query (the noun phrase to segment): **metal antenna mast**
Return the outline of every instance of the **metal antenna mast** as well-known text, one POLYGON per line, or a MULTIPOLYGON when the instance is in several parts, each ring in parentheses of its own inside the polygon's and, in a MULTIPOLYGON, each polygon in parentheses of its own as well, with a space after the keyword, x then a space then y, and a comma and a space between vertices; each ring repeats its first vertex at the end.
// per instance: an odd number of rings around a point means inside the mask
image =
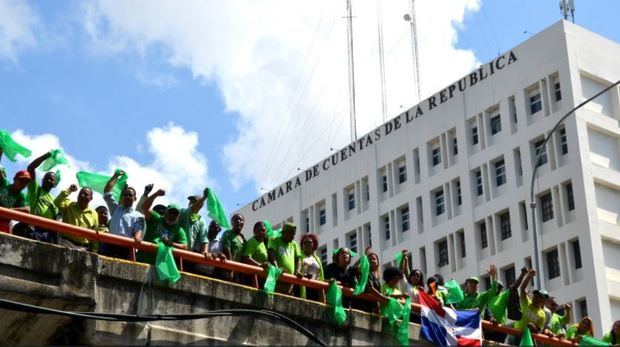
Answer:
POLYGON ((350 128, 351 142, 357 141, 356 124, 355 99, 355 87, 354 70, 353 47, 353 39, 352 16, 352 11, 351 0, 347 0, 347 29, 348 51, 349 83, 350 112, 350 128))
POLYGON ((416 85, 416 90, 415 88, 416 96, 416 102, 420 102, 421 87, 420 83, 419 62, 418 51, 417 28, 415 12, 415 0, 410 0, 410 10, 411 14, 405 14, 404 19, 410 22, 411 37, 412 43, 412 54, 413 62, 414 78, 416 85))
POLYGON ((384 53, 383 38, 382 19, 381 2, 383 0, 377 0, 377 14, 378 36, 378 42, 380 73, 381 94, 383 123, 387 122, 387 111, 386 96, 385 73, 384 53))
POLYGON ((571 19, 574 24, 574 17, 575 7, 574 0, 560 0, 559 6, 565 20, 568 20, 568 15, 570 10, 571 19))

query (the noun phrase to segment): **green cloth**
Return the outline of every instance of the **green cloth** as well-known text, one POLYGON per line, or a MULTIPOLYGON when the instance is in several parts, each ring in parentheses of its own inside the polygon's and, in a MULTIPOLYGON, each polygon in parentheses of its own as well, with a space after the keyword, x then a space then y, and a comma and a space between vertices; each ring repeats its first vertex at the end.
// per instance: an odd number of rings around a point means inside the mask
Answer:
MULTIPOLYGON (((97 212, 93 209, 89 207, 83 210, 79 206, 77 202, 70 201, 69 196, 72 193, 68 190, 64 190, 56 198, 54 202, 59 211, 63 216, 62 221, 65 223, 93 230, 97 229, 99 225, 98 220, 99 220, 97 212)), ((63 237, 80 244, 85 245, 89 243, 89 240, 83 237, 79 237, 67 234, 66 233, 63 237)))
POLYGON ((336 281, 333 281, 328 288, 326 295, 326 299, 327 303, 333 306, 333 315, 334 319, 338 325, 343 325, 346 319, 346 313, 342 305, 342 292, 341 288, 337 285, 336 281))
POLYGON ((16 157, 18 154, 26 158, 30 157, 31 151, 25 147, 17 143, 6 130, 0 130, 0 147, 3 151, 3 154, 12 162, 16 162, 16 157))
POLYGON ((411 299, 409 296, 406 300, 403 311, 401 322, 395 335, 397 343, 402 346, 409 346, 409 324, 411 309, 411 299))
POLYGON ((47 158, 41 165, 41 170, 45 171, 49 171, 50 170, 54 167, 58 165, 68 165, 68 161, 65 156, 64 152, 60 149, 58 149, 50 151, 50 157, 47 158))
POLYGON ((492 280, 492 284, 490 289, 484 292, 479 292, 475 294, 469 294, 465 293, 463 300, 455 305, 456 310, 476 309, 477 308, 481 314, 483 313, 485 308, 493 297, 497 294, 497 282, 492 280))
POLYGON ((611 332, 607 332, 609 333, 604 334, 602 341, 607 343, 610 344, 612 343, 612 336, 611 332))
POLYGON ((5 178, 0 181, 0 206, 8 208, 21 207, 28 206, 28 201, 24 192, 14 192, 11 188, 12 184, 5 178))
POLYGON ((396 252, 395 259, 396 265, 399 269, 400 268, 404 259, 404 254, 402 252, 398 252, 397 254, 396 252))
POLYGON ((158 240, 157 241, 158 246, 156 258, 155 265, 157 276, 160 281, 171 283, 175 283, 179 280, 181 276, 176 265, 176 263, 172 254, 172 247, 166 245, 158 240))
MULTIPOLYGON (((77 180, 80 187, 87 187, 93 190, 93 192, 97 192, 104 195, 104 189, 111 176, 106 176, 101 174, 88 172, 84 171, 80 171, 76 173, 77 180)), ((122 191, 126 185, 128 177, 126 172, 120 177, 118 178, 113 187, 111 191, 116 201, 120 201, 120 198, 122 191)), ((118 168, 116 172, 120 171, 118 168)))
POLYGON ((529 347, 534 346, 534 342, 532 338, 530 330, 526 327, 523 331, 521 338, 520 345, 521 346, 525 346, 529 347))
POLYGON ((277 267, 270 264, 269 265, 267 270, 267 274, 263 289, 266 293, 270 294, 274 294, 276 284, 278 279, 282 274, 283 270, 277 267))
POLYGON ((224 229, 229 229, 230 225, 227 217, 222 205, 213 190, 213 189, 209 188, 207 194, 207 202, 208 216, 213 220, 217 221, 220 226, 224 229))
POLYGON ((271 224, 268 220, 264 220, 263 222, 266 228, 267 236, 268 240, 269 239, 282 236, 281 235, 281 229, 279 229, 273 230, 271 224))
POLYGON ((494 319, 500 324, 505 325, 506 321, 507 313, 507 306, 509 293, 508 289, 500 294, 491 299, 489 304, 489 308, 494 319))
POLYGON ((567 330, 566 337, 568 339, 572 339, 581 336, 589 336, 587 332, 585 333, 580 333, 578 332, 578 328, 579 324, 577 323, 569 326, 567 330))
POLYGON ((243 253, 244 243, 245 245, 245 240, 241 234, 237 234, 232 230, 226 230, 223 234, 220 240, 220 244, 222 249, 226 248, 230 251, 231 259, 229 259, 237 262, 241 262, 241 257, 243 253))
MULTIPOLYGON (((177 223, 171 226, 166 224, 165 218, 154 211, 150 212, 150 217, 147 221, 146 226, 146 230, 143 236, 143 241, 147 242, 156 243, 157 240, 161 238, 165 231, 167 231, 169 240, 174 243, 187 244, 187 237, 184 229, 177 223)), ((156 255, 152 253, 139 251, 137 258, 139 261, 151 264, 155 264, 156 259, 156 255)))
POLYGON ((601 340, 599 340, 589 336, 583 336, 579 344, 579 346, 609 346, 612 344, 601 340))
POLYGON ((201 252, 201 245, 204 243, 208 244, 207 229, 207 225, 199 214, 193 214, 190 208, 180 210, 180 218, 179 223, 186 233, 188 250, 196 252, 201 252))
POLYGON ((565 327, 566 321, 565 316, 558 315, 557 313, 553 313, 550 320, 549 324, 549 328, 555 335, 562 334, 566 335, 566 331, 565 327))
POLYGON ((259 263, 265 263, 268 259, 267 249, 264 242, 257 241, 255 235, 246 241, 245 246, 243 251, 243 255, 251 258, 255 261, 259 263))
POLYGON ((370 266, 369 262, 368 257, 365 253, 361 258, 359 267, 361 275, 360 277, 360 281, 358 281, 354 289, 354 295, 358 295, 364 292, 368 279, 370 270, 370 266))
POLYGON ((536 325, 537 328, 542 331, 544 324, 546 316, 543 308, 539 308, 533 305, 532 301, 527 297, 520 299, 520 304, 521 308, 522 316, 521 320, 515 322, 515 328, 520 329, 524 329, 530 322, 536 325))
POLYGON ((444 284, 444 288, 446 289, 447 293, 445 297, 445 304, 456 304, 461 302, 464 298, 464 294, 459 283, 456 280, 452 279, 444 284))
POLYGON ((268 245, 268 249, 272 249, 275 255, 276 260, 279 267, 283 268, 285 272, 290 274, 294 274, 295 270, 295 264, 297 259, 302 256, 302 253, 299 245, 294 240, 288 243, 284 242, 281 237, 277 237, 269 240, 268 245))
POLYGON ((35 215, 49 219, 55 219, 58 212, 57 208, 54 203, 54 199, 50 193, 46 191, 33 179, 28 185, 28 200, 30 208, 31 208, 30 213, 35 215))

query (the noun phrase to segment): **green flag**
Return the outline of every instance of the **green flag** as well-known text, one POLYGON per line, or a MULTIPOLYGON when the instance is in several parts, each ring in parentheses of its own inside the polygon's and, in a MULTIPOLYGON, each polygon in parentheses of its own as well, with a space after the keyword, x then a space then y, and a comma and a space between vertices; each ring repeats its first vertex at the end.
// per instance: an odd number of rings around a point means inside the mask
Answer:
POLYGON ((525 346, 530 347, 534 346, 534 342, 531 335, 529 328, 525 327, 525 329, 524 329, 521 337, 520 346, 525 346))
POLYGON ((395 338, 398 344, 402 346, 409 346, 409 321, 411 309, 411 298, 407 297, 403 310, 403 313, 400 326, 399 326, 397 332, 396 330, 395 338))
POLYGON ((358 295, 364 292, 365 290, 366 284, 368 280, 370 268, 368 257, 365 253, 361 258, 359 267, 361 275, 360 277, 360 281, 358 281, 354 289, 354 295, 358 295))
POLYGON ((503 325, 506 321, 508 296, 509 296, 509 291, 507 290, 491 299, 489 303, 489 308, 494 319, 498 322, 503 325))
POLYGON ((333 313, 334 319, 338 325, 343 325, 346 319, 346 313, 342 305, 342 291, 341 289, 334 280, 330 285, 326 293, 326 299, 327 303, 333 306, 333 313))
POLYGON ((281 236, 281 228, 279 229, 273 230, 273 229, 270 222, 268 220, 264 220, 263 222, 266 228, 267 235, 267 239, 272 239, 272 238, 281 236))
POLYGON ((589 336, 588 336, 583 335, 579 344, 579 346, 611 346, 611 344, 602 341, 589 336))
POLYGON ((446 306, 448 304, 458 303, 461 302, 464 298, 464 294, 459 284, 456 280, 452 279, 446 283, 445 282, 444 287, 447 291, 447 293, 445 302, 446 306))
POLYGON ((219 200, 213 190, 213 189, 209 188, 207 194, 207 202, 208 216, 213 220, 217 221, 220 226, 224 229, 230 229, 230 225, 226 214, 219 200))
POLYGON ((396 319, 400 318, 403 314, 404 309, 402 304, 395 298, 391 297, 386 304, 382 305, 381 310, 382 316, 386 317, 390 326, 393 327, 396 321, 396 319))
MULTIPOLYGON (((88 172, 84 171, 76 172, 76 177, 78 181, 79 187, 88 187, 94 191, 104 195, 104 189, 111 176, 106 176, 101 174, 88 172)), ((128 177, 126 172, 119 178, 118 178, 111 191, 115 199, 119 201, 122 191, 126 185, 128 177)), ((120 171, 120 169, 117 169, 116 172, 120 171)))
POLYGON ((276 284, 278 279, 284 271, 282 269, 270 264, 269 265, 267 271, 267 276, 264 285, 264 291, 269 294, 273 294, 274 293, 276 284))
POLYGON ((396 265, 399 269, 400 268, 404 259, 404 254, 401 252, 399 252, 395 254, 395 259, 396 265))
POLYGON ((16 162, 16 157, 18 154, 26 158, 30 157, 31 153, 30 150, 14 141, 10 134, 5 130, 0 130, 0 148, 2 148, 4 155, 12 162, 16 162))
POLYGON ((51 150, 50 153, 50 157, 49 157, 43 162, 41 166, 41 170, 45 171, 49 171, 50 170, 54 167, 61 164, 68 165, 68 161, 65 156, 64 152, 60 149, 55 149, 57 150, 51 150))
POLYGON ((156 239, 155 241, 158 246, 155 265, 158 278, 161 281, 173 283, 177 282, 181 276, 176 265, 174 258, 172 254, 172 247, 168 246, 156 239))

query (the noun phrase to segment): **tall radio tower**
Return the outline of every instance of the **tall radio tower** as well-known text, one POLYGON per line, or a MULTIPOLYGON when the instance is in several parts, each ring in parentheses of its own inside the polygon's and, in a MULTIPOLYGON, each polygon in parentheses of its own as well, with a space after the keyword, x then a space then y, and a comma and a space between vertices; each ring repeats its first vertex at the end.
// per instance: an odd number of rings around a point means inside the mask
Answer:
POLYGON ((404 19, 410 23, 412 52, 413 64, 413 68, 414 78, 415 84, 416 102, 420 101, 421 88, 420 83, 419 63, 418 52, 417 28, 415 12, 415 0, 410 0, 410 14, 405 14, 404 19))
POLYGON ((352 13, 351 0, 347 0, 347 29, 348 51, 349 82, 350 114, 350 128, 351 142, 357 141, 356 126, 355 98, 355 85, 354 70, 353 47, 353 38, 352 17, 352 13))

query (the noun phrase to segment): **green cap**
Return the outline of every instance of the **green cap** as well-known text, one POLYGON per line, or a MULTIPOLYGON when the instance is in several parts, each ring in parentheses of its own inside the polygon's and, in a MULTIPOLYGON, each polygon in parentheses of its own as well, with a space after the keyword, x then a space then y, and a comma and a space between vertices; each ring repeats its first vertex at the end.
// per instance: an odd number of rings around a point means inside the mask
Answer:
POLYGON ((473 276, 468 278, 467 278, 465 282, 473 281, 474 282, 478 283, 480 282, 478 278, 479 277, 473 276))
POLYGON ((539 294, 543 296, 544 298, 548 298, 549 296, 548 292, 547 291, 543 289, 544 290, 535 290, 531 293, 535 294, 539 294))
POLYGON ((177 210, 175 211, 180 212, 180 208, 175 204, 169 204, 166 209, 167 210, 177 210))
POLYGON ((291 223, 285 223, 282 227, 282 232, 292 231, 295 232, 297 228, 295 224, 291 223))

